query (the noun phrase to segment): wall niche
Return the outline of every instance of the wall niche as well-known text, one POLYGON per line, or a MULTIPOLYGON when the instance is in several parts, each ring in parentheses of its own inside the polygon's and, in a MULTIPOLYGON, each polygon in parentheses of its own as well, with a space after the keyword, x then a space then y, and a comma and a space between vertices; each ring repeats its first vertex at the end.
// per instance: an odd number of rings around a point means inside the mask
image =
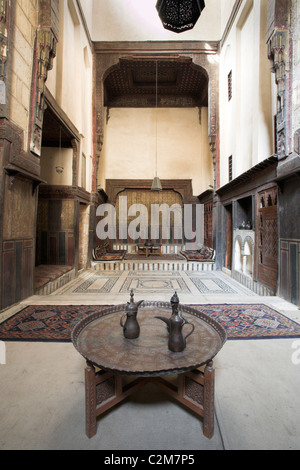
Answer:
POLYGON ((233 277, 239 279, 239 281, 251 288, 253 287, 254 257, 255 238, 254 221, 254 203, 253 196, 247 196, 236 201, 236 212, 235 227, 233 233, 233 277))
POLYGON ((254 223, 253 210, 253 198, 252 196, 248 196, 237 200, 237 206, 236 227, 234 228, 241 230, 251 230, 255 227, 253 227, 254 223))

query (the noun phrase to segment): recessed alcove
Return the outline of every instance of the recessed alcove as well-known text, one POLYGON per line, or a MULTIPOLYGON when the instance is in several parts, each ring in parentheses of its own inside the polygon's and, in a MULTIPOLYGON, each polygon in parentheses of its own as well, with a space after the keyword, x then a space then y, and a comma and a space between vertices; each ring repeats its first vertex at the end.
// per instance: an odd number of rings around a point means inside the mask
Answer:
POLYGON ((244 230, 236 229, 233 234, 234 242, 233 247, 234 245, 233 261, 234 259, 233 274, 234 278, 236 273, 239 277, 241 276, 249 278, 252 282, 254 262, 255 230, 244 230))
POLYGON ((239 229, 246 229, 248 230, 253 228, 253 207, 252 196, 248 196, 237 200, 237 209, 236 228, 239 229))

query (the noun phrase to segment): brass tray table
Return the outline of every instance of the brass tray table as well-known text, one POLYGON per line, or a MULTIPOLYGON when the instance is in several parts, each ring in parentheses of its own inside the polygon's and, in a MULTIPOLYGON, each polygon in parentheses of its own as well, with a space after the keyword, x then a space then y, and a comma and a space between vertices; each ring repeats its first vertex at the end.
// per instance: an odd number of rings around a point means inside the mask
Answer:
POLYGON ((120 325, 120 318, 124 314, 126 305, 119 305, 105 308, 88 316, 77 324, 72 332, 72 341, 76 349, 87 361, 85 372, 86 400, 86 434, 91 439, 97 432, 97 417, 138 390, 147 383, 152 382, 179 402, 195 412, 203 419, 203 434, 210 439, 214 433, 214 385, 215 373, 212 360, 221 349, 227 338, 224 328, 217 322, 202 312, 191 307, 180 305, 179 309, 185 318, 196 326, 194 332, 188 339, 186 349, 180 353, 169 352, 167 327, 153 317, 160 315, 169 318, 171 314, 171 304, 166 302, 144 302, 139 309, 137 318, 140 326, 140 337, 130 341, 123 336, 123 330, 120 325), (178 375, 178 387, 163 377, 169 375, 178 375), (122 377, 135 377, 133 381, 124 385, 122 377), (204 365, 204 372, 197 370, 204 365))

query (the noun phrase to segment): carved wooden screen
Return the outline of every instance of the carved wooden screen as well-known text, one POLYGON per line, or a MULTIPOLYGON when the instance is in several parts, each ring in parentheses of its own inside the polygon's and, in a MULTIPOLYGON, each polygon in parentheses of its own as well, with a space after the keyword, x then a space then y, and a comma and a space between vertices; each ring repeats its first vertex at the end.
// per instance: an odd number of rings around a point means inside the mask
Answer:
POLYGON ((273 187, 265 191, 259 192, 258 197, 258 228, 257 232, 258 240, 258 280, 269 287, 270 287, 276 292, 277 283, 278 261, 278 227, 277 204, 277 187, 273 187))
POLYGON ((211 202, 209 203, 205 203, 204 206, 204 245, 212 248, 213 246, 212 233, 213 213, 213 203, 211 202))
MULTIPOLYGON (((119 227, 120 203, 120 197, 127 197, 127 211, 135 204, 141 204, 146 207, 148 216, 148 234, 139 227, 136 229, 141 232, 139 239, 135 240, 131 238, 127 231, 127 237, 126 239, 119 236, 119 231, 117 231, 119 242, 134 243, 142 243, 148 239, 165 244, 181 244, 183 239, 176 237, 176 231, 174 225, 174 216, 171 210, 170 213, 170 236, 164 239, 163 234, 162 225, 163 223, 161 213, 159 219, 159 227, 157 227, 158 238, 151 238, 151 221, 152 205, 156 204, 160 205, 165 204, 170 208, 174 205, 181 209, 177 212, 181 215, 181 225, 183 230, 183 223, 182 218, 184 214, 182 197, 176 192, 172 190, 164 190, 160 192, 154 192, 149 190, 135 189, 129 189, 118 194, 116 205, 117 227, 119 227)), ((130 223, 135 221, 140 214, 133 211, 135 215, 127 215, 127 229, 130 225, 130 223)))
POLYGON ((225 207, 226 211, 226 248, 225 263, 225 267, 230 270, 231 270, 232 266, 232 254, 233 234, 232 213, 232 204, 229 205, 225 207))

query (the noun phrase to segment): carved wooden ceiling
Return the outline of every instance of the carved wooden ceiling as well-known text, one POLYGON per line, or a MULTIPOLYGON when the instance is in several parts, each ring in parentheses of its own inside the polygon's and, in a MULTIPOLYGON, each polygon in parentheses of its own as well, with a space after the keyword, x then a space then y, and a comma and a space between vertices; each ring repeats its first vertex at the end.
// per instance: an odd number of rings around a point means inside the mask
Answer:
POLYGON ((104 81, 104 91, 105 95, 104 104, 109 107, 156 107, 156 80, 157 82, 157 107, 185 107, 208 106, 208 80, 206 74, 203 69, 194 65, 190 59, 174 60, 161 59, 161 60, 142 59, 138 60, 120 59, 119 64, 113 68, 104 81))

